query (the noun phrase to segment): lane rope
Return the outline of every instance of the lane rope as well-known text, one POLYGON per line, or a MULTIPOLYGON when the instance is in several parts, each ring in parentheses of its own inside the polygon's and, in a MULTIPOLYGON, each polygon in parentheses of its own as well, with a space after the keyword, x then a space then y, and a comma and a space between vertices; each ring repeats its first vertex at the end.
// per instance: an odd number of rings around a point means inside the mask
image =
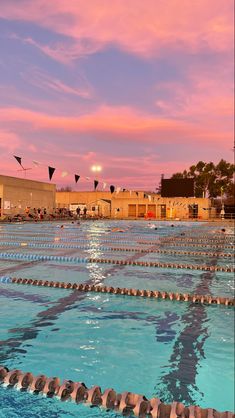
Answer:
MULTIPOLYGON (((181 247, 183 246, 198 247, 199 244, 192 243, 189 245, 186 240, 182 241, 183 242, 178 242, 174 239, 167 241, 162 241, 161 239, 153 240, 155 241, 144 240, 143 237, 138 238, 134 237, 138 241, 128 240, 120 240, 120 235, 117 240, 111 239, 106 239, 98 238, 97 243, 101 244, 106 243, 117 244, 134 245, 138 244, 151 245, 155 245, 168 244, 168 246, 174 246, 181 247)), ((52 241, 74 242, 78 242, 87 244, 90 240, 90 238, 85 239, 77 238, 66 238, 63 236, 57 236, 53 239, 44 236, 40 237, 33 236, 29 238, 29 237, 23 236, 18 238, 22 239, 33 241, 40 241, 44 242, 46 241, 50 242, 52 241)), ((218 249, 223 248, 232 250, 235 246, 233 244, 227 245, 223 245, 222 243, 218 244, 204 243, 207 241, 203 240, 204 244, 200 242, 200 247, 206 248, 207 247, 218 249)), ((6 237, 7 239, 11 239, 15 240, 16 236, 12 236, 5 234, 1 234, 2 237, 6 237)))
MULTIPOLYGON (((117 247, 113 247, 99 246, 99 251, 105 251, 128 252, 135 252, 147 254, 148 253, 167 254, 188 255, 199 256, 220 257, 231 258, 235 255, 231 253, 222 253, 199 251, 179 251, 175 250, 153 249, 133 248, 117 247)), ((9 242, 3 241, 5 242, 0 242, 0 247, 6 246, 13 247, 19 247, 42 248, 51 248, 56 249, 58 248, 69 249, 90 250, 97 247, 77 245, 51 244, 46 244, 36 243, 38 244, 27 242, 9 242)))
POLYGON ((87 257, 56 256, 48 255, 43 255, 19 253, 0 253, 0 259, 22 260, 41 261, 71 262, 74 263, 100 263, 104 264, 127 265, 145 267, 151 267, 158 268, 156 267, 164 268, 183 269, 198 270, 205 271, 234 272, 235 268, 230 266, 211 266, 203 265, 181 264, 177 263, 155 262, 136 261, 128 260, 120 260, 99 258, 87 257))
POLYGON ((206 295, 190 294, 186 293, 170 292, 154 290, 150 290, 130 288, 122 288, 109 286, 105 286, 77 283, 64 282, 44 280, 15 278, 15 277, 6 276, 2 276, 0 279, 0 283, 10 283, 26 285, 50 287, 53 288, 59 288, 75 290, 83 292, 88 292, 107 293, 119 295, 137 296, 143 297, 167 300, 171 300, 196 303, 210 305, 217 305, 234 306, 235 302, 234 298, 206 295))
POLYGON ((220 412, 210 408, 203 409, 197 406, 191 406, 187 407, 181 402, 174 401, 170 404, 165 404, 158 398, 147 399, 145 396, 126 391, 119 394, 114 389, 110 388, 102 391, 100 386, 94 386, 89 389, 83 382, 74 382, 71 380, 64 380, 61 385, 59 377, 48 377, 45 375, 34 376, 31 372, 23 372, 18 369, 9 370, 7 367, 0 365, 0 380, 5 386, 31 392, 35 394, 41 394, 50 398, 54 397, 62 401, 71 401, 77 403, 84 403, 96 406, 110 410, 114 410, 126 416, 127 415, 133 414, 137 417, 166 418, 197 418, 201 417, 210 418, 233 418, 233 413, 228 411, 224 412, 220 412))

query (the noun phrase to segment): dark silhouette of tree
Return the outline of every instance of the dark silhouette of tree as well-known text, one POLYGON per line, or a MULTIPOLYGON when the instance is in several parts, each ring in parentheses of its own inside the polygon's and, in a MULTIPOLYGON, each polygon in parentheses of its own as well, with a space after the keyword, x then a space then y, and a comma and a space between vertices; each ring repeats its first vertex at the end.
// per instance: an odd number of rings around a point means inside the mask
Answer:
POLYGON ((72 191, 72 187, 68 186, 64 186, 66 187, 62 187, 56 190, 59 192, 71 192, 72 191))
POLYGON ((195 197, 206 197, 215 198, 222 195, 229 197, 233 195, 234 190, 234 186, 233 177, 235 170, 235 165, 221 159, 219 163, 216 165, 212 162, 207 163, 200 160, 196 165, 192 165, 187 172, 185 169, 182 173, 178 172, 173 174, 171 178, 193 178, 195 186, 195 197))

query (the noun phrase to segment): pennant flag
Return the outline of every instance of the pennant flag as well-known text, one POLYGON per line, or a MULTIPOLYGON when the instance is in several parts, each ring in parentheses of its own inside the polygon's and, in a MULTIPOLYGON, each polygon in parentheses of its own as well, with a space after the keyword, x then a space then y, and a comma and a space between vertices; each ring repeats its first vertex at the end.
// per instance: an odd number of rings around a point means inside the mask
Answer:
POLYGON ((51 180, 55 170, 55 168, 48 166, 49 175, 49 179, 51 180))
POLYGON ((103 189, 105 189, 107 185, 108 184, 104 182, 103 185, 103 189))
POLYGON ((41 164, 37 161, 34 160, 32 161, 35 166, 37 167, 41 164))
POLYGON ((80 177, 79 175, 75 174, 75 183, 77 183, 80 177))
POLYGON ((110 188, 111 195, 113 192, 114 194, 115 188, 115 186, 111 185, 110 188))
POLYGON ((21 157, 15 156, 14 154, 14 157, 21 166, 22 168, 21 159, 22 161, 21 157))
POLYGON ((95 191, 97 187, 99 183, 99 181, 98 180, 94 180, 94 189, 95 191))
POLYGON ((117 187, 116 192, 117 195, 121 190, 121 187, 117 187))
POLYGON ((136 195, 139 196, 139 194, 140 193, 136 192, 136 195))
POLYGON ((62 178, 66 177, 66 175, 67 177, 69 173, 67 171, 63 171, 61 175, 62 178))

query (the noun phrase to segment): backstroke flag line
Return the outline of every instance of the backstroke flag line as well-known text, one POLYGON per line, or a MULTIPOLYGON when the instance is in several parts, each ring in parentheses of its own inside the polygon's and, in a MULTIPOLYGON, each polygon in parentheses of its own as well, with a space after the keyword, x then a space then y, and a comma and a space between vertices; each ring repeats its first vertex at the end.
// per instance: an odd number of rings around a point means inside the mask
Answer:
MULTIPOLYGON (((55 170, 58 170, 55 168, 47 165, 35 160, 33 160, 33 162, 34 166, 38 168, 38 167, 43 166, 48 167, 49 179, 50 180, 51 180, 54 174, 55 170)), ((117 189, 114 185, 110 185, 110 189, 111 195, 116 190, 117 195, 121 190, 125 191, 128 189, 121 189, 121 187, 117 187, 117 189)), ((25 169, 22 165, 22 158, 18 156, 14 155, 13 156, 22 168, 25 171, 30 169, 25 169)), ((61 173, 61 177, 63 178, 67 177, 70 173, 67 171, 62 171, 61 173)), ((77 174, 74 174, 75 183, 77 183, 81 176, 77 174)), ((98 180, 94 180, 94 189, 95 191, 97 187, 99 183, 99 181, 98 180)), ((105 189, 107 185, 106 181, 102 181, 102 186, 103 190, 105 189)), ((149 199, 150 202, 152 197, 146 194, 145 194, 144 198, 145 197, 149 199)), ((90 181, 90 177, 83 177, 88 181, 90 181)), ((137 197, 139 195, 137 191, 136 193, 137 197)), ((132 192, 130 189, 130 196, 132 192)))
POLYGON ((48 166, 49 175, 49 179, 51 180, 55 170, 55 168, 48 166))

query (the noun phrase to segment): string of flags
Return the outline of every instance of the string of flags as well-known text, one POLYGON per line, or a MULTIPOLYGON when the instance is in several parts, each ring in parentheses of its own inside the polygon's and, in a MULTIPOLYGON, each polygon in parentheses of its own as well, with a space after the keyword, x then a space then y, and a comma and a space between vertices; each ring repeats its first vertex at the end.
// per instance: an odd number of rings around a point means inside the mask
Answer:
MULTIPOLYGON (((32 161, 35 167, 39 167, 42 166, 47 167, 48 171, 49 180, 51 181, 56 170, 56 168, 51 166, 49 166, 38 161, 34 160, 32 161)), ((110 185, 109 188, 112 195, 114 192, 118 195, 120 191, 124 191, 122 192, 128 191, 126 188, 116 187, 114 185, 110 185)), ((105 190, 107 186, 107 182, 94 179, 93 181, 94 187, 94 191, 95 191, 100 183, 102 183, 102 190, 105 190)), ((143 197, 149 200, 149 202, 156 202, 161 198, 159 197, 153 196, 147 193, 143 193, 143 197)), ((21 170, 25 172, 26 170, 30 170, 32 168, 25 168, 22 164, 22 158, 14 155, 15 156, 13 156, 21 167, 21 170)), ((90 177, 83 177, 76 173, 75 172, 74 177, 75 183, 77 184, 80 179, 83 178, 88 181, 91 181, 90 177)), ((139 192, 135 191, 129 190, 130 196, 137 197, 139 196, 139 192)), ((64 178, 71 174, 67 171, 62 171, 61 173, 61 177, 64 178)), ((183 203, 173 202, 173 207, 178 204, 183 206, 184 207, 183 203)), ((169 201, 170 206, 171 205, 171 201, 169 201)))
MULTIPOLYGON (((34 160, 32 161, 35 167, 38 167, 43 166, 48 168, 48 172, 49 180, 51 181, 54 174, 56 170, 56 168, 51 166, 48 166, 38 161, 34 160)), ((14 155, 14 157, 19 164, 21 166, 22 170, 28 170, 22 166, 22 158, 14 155)), ((70 173, 67 171, 62 171, 61 173, 61 177, 63 178, 67 177, 70 173)), ((74 178, 76 185, 81 177, 81 176, 77 174, 74 174, 74 178)), ((94 182, 94 190, 96 190, 100 182, 99 180, 95 179, 94 182)), ((110 185, 110 190, 111 194, 114 193, 115 189, 115 185, 110 185)), ((117 187, 116 190, 117 195, 121 190, 121 187, 117 187)), ((103 187, 102 185, 103 190, 106 188, 107 184, 106 182, 103 182, 103 187)), ((84 177, 85 180, 90 181, 90 177, 84 177)))

